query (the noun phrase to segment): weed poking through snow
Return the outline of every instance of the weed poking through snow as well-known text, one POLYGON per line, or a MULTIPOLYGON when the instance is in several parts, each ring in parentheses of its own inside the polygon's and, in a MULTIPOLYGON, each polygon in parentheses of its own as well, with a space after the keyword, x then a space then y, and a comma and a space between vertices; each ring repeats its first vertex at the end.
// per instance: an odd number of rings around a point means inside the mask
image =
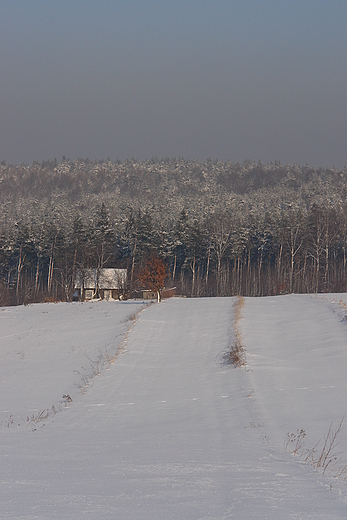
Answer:
POLYGON ((233 337, 232 344, 230 350, 223 355, 223 359, 226 363, 231 364, 235 367, 238 368, 246 365, 245 351, 242 342, 242 336, 240 330, 240 325, 241 315, 244 304, 244 297, 238 296, 234 303, 234 318, 233 337))
POLYGON ((335 478, 343 478, 347 483, 347 464, 343 461, 342 452, 335 451, 340 443, 340 437, 343 427, 344 418, 343 418, 335 428, 332 420, 326 435, 323 437, 323 445, 320 449, 321 440, 314 447, 309 449, 305 448, 305 441, 306 433, 304 429, 299 430, 295 433, 287 433, 287 439, 285 445, 285 451, 298 456, 305 462, 309 462, 320 472, 324 475, 328 473, 335 478))
POLYGON ((294 455, 302 454, 304 447, 305 442, 304 441, 306 434, 305 430, 301 429, 296 431, 298 432, 294 433, 287 433, 287 440, 285 444, 285 451, 288 452, 292 453, 294 455))

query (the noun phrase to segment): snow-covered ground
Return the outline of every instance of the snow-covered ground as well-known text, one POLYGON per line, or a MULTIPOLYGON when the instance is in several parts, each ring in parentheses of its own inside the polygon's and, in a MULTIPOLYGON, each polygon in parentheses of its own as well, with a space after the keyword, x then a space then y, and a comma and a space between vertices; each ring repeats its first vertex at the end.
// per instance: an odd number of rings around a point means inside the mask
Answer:
POLYGON ((99 302, 91 304, 47 304, 0 309, 0 518, 23 519, 160 519, 343 519, 347 518, 347 486, 342 469, 347 462, 347 421, 337 439, 338 460, 330 463, 325 473, 317 465, 330 424, 335 432, 347 409, 347 348, 346 295, 290 296, 268 298, 173 299, 149 306, 141 302, 99 302), (237 334, 245 350, 246 366, 236 369, 226 363, 223 354, 232 347, 237 334))

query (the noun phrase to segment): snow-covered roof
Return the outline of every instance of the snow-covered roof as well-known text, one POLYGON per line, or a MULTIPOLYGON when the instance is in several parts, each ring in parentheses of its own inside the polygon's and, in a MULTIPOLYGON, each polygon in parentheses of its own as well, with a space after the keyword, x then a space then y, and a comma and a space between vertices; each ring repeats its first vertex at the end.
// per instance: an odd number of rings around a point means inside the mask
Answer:
POLYGON ((127 278, 127 270, 125 269, 107 268, 93 269, 77 270, 76 275, 75 288, 93 289, 96 290, 96 288, 109 290, 122 288, 126 282, 127 278))

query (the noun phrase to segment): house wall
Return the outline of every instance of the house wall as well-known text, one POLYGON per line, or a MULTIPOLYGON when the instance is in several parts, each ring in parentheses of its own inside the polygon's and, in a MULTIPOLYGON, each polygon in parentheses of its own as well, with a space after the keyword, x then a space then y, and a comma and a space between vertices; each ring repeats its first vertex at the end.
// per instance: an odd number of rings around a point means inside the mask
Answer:
POLYGON ((152 300, 157 299, 157 293, 150 291, 144 290, 143 293, 143 299, 146 300, 152 300))

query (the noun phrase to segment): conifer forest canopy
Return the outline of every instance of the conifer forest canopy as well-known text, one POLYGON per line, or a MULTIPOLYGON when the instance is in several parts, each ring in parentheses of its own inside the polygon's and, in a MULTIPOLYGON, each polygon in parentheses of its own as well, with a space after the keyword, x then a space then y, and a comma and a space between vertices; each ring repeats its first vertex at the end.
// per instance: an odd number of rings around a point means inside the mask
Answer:
POLYGON ((164 159, 113 161, 70 160, 63 158, 62 162, 52 161, 22 165, 0 164, 0 304, 5 305, 47 300, 71 300, 74 293, 76 270, 87 268, 117 267, 129 269, 125 297, 140 285, 138 274, 147 258, 154 254, 165 260, 167 271, 166 288, 175 287, 178 293, 191 297, 240 295, 251 296, 271 295, 292 292, 346 292, 347 202, 347 169, 323 168, 275 163, 266 164, 249 162, 237 163, 208 160, 204 162, 181 159, 164 159))

